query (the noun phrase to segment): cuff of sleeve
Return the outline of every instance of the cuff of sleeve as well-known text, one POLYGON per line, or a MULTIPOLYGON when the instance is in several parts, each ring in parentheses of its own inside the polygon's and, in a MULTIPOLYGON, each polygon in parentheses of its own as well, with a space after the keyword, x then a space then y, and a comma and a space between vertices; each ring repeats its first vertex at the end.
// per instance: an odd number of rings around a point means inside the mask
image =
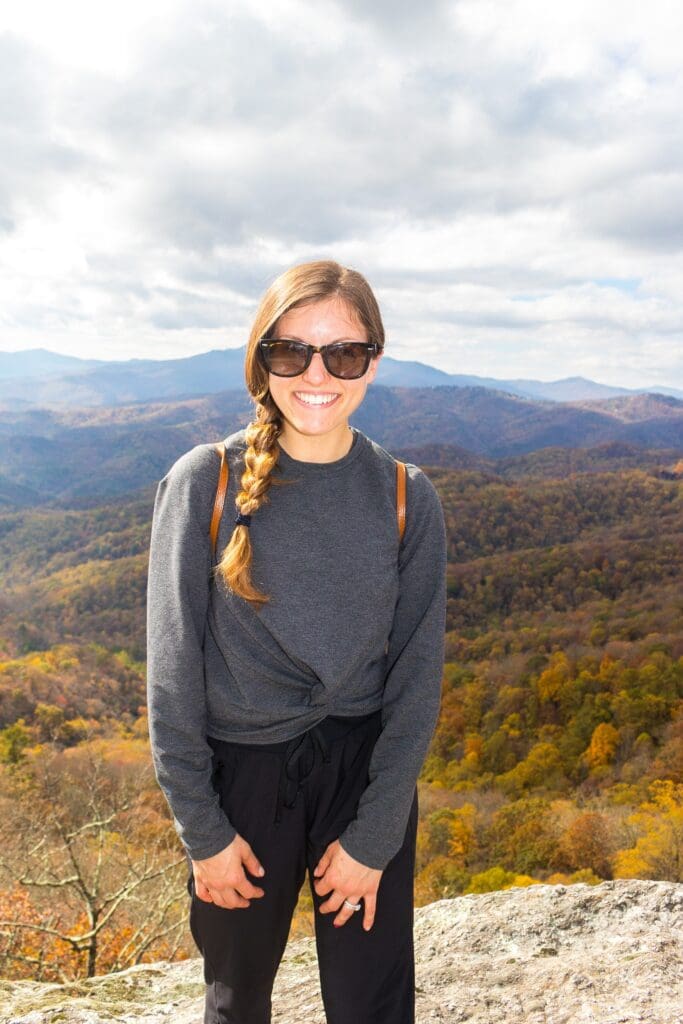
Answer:
POLYGON ((397 851, 384 855, 378 854, 377 850, 370 849, 363 842, 348 834, 350 825, 345 832, 338 838, 342 849, 353 858, 367 867, 380 870, 384 870, 397 851))
POLYGON ((211 843, 205 843, 197 845, 190 844, 183 840, 183 844, 190 858, 195 861, 206 859, 221 852, 231 843, 237 834, 236 829, 229 824, 222 837, 216 839, 211 843))

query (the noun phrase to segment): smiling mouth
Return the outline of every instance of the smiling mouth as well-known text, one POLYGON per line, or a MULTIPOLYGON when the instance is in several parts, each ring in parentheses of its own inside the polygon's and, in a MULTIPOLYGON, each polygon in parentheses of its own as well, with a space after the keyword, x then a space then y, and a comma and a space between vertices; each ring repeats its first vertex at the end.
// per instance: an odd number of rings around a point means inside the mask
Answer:
POLYGON ((339 396, 338 394, 322 393, 318 394, 314 393, 294 392, 295 397, 302 403, 308 406, 315 407, 323 407, 328 406, 335 402, 339 396))

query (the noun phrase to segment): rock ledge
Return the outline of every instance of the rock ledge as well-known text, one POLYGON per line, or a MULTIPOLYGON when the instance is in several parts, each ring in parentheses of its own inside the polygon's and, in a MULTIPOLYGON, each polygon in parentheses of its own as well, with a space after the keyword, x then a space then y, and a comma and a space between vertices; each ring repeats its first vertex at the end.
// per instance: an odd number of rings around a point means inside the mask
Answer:
MULTIPOLYGON (((467 1024, 683 1024, 683 884, 634 880, 619 880, 596 885, 539 885, 439 901, 416 911, 417 1024, 432 1022, 467 1024)), ((144 965, 70 986, 0 981, 0 1024, 201 1024, 203 999, 201 961, 144 965)), ((314 940, 302 939, 288 945, 275 986, 273 1020, 279 1024, 326 1024, 319 993, 314 940)))

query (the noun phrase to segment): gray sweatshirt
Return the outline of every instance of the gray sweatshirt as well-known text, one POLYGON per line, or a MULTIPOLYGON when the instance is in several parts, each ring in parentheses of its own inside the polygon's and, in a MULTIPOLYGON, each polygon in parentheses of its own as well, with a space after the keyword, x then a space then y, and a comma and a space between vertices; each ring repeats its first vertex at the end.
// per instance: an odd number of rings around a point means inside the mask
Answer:
MULTIPOLYGON (((323 464, 297 461, 281 450, 266 502, 251 518, 252 579, 271 599, 258 611, 226 587, 212 571, 209 531, 220 461, 213 445, 200 444, 177 460, 157 488, 151 540, 147 606, 148 704, 152 750, 158 781, 169 803, 181 841, 193 860, 219 853, 236 835, 211 785, 211 749, 206 736, 238 743, 273 743, 297 737, 329 715, 355 717, 381 708, 382 730, 371 756, 369 779, 354 819, 338 838, 346 852, 369 867, 384 869, 403 843, 414 790, 438 717, 444 652, 446 547, 443 514, 435 488, 418 467, 408 464, 406 530, 399 548, 396 512, 395 460, 382 448, 353 427, 353 446, 341 460, 323 464)), ((226 438, 231 477, 216 550, 218 559, 234 527, 235 499, 243 469, 244 431, 226 438)))

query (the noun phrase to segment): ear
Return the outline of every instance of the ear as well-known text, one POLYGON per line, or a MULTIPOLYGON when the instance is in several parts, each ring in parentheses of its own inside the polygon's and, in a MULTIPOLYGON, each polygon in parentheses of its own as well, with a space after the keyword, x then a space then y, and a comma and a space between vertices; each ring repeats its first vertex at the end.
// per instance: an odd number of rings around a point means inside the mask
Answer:
POLYGON ((368 384, 372 383, 376 375, 379 363, 382 356, 383 352, 381 352, 371 360, 370 365, 367 372, 366 379, 368 384))

